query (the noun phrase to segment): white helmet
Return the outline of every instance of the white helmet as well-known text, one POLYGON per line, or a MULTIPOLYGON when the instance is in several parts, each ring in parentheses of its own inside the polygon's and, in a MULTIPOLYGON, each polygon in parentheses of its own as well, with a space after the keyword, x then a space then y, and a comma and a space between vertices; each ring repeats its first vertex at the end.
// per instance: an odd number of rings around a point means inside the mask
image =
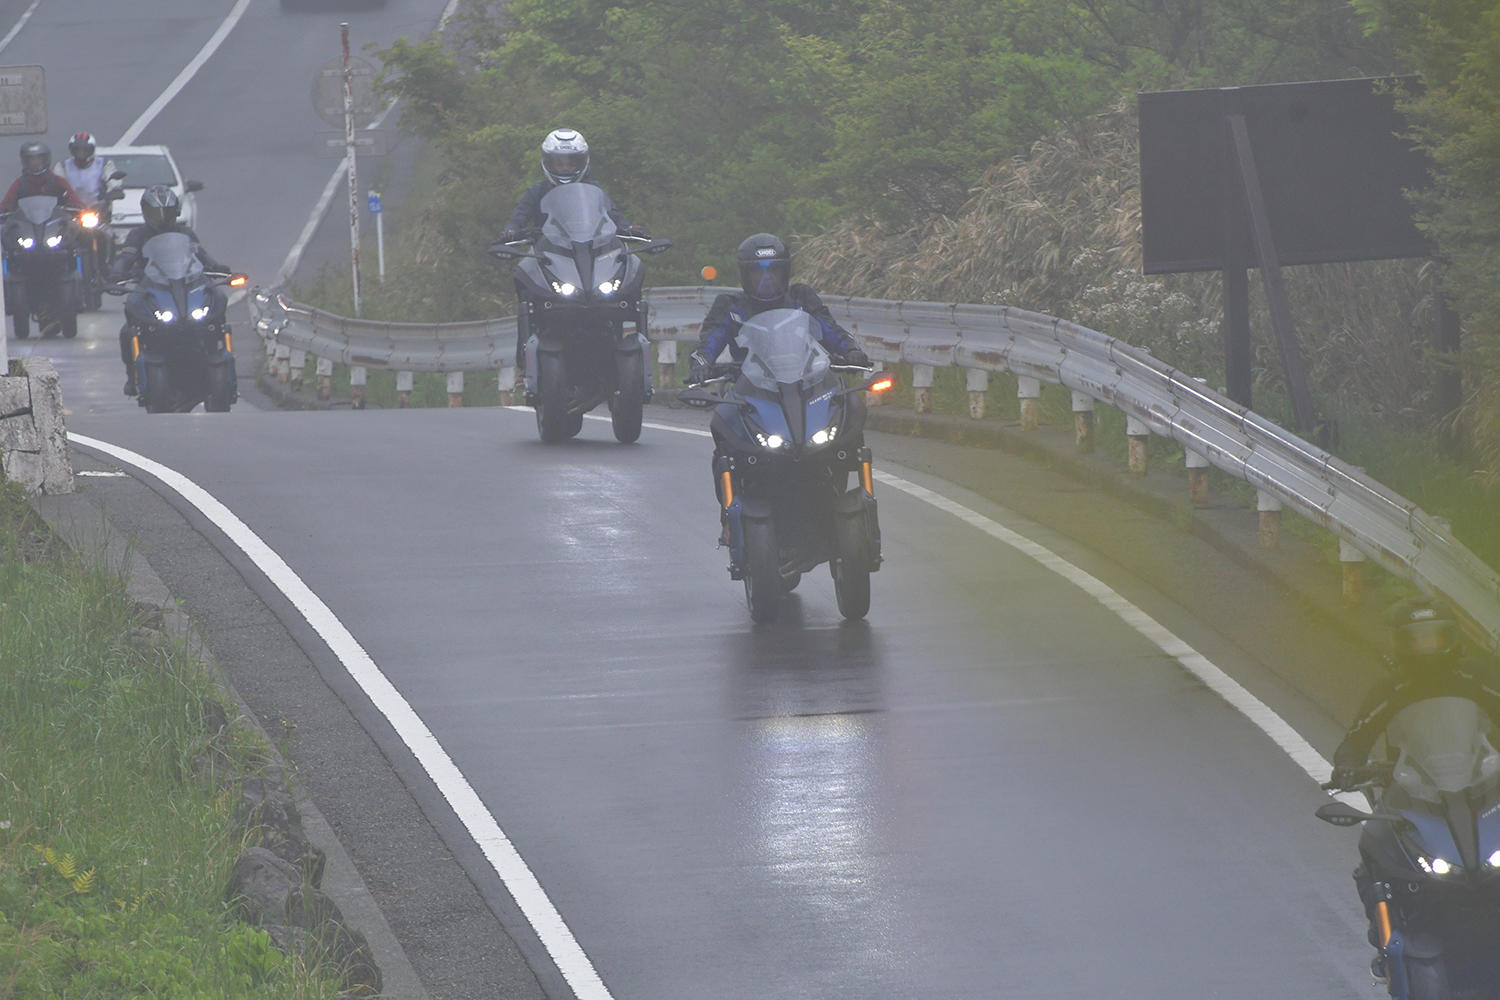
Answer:
POLYGON ((569 129, 557 129, 550 132, 543 141, 541 148, 542 155, 541 159, 543 172, 553 184, 565 184, 582 180, 587 170, 589 162, 588 144, 579 132, 569 129))

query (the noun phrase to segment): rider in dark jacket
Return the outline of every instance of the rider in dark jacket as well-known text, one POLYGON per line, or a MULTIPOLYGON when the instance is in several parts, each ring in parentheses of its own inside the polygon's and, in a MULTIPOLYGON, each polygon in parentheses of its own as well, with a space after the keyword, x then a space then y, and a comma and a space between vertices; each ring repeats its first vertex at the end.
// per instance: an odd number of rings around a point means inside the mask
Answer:
POLYGON ((23 169, 22 175, 13 182, 0 201, 0 214, 15 211, 19 198, 45 195, 57 197, 65 207, 81 210, 86 207, 67 180, 52 172, 50 149, 43 142, 31 141, 21 145, 20 156, 23 169))
MULTIPOLYGON (((1422 700, 1440 697, 1460 697, 1476 703, 1494 724, 1500 723, 1500 673, 1493 662, 1463 655, 1459 626, 1446 604, 1424 598, 1412 598, 1394 605, 1386 614, 1392 629, 1392 655, 1386 661, 1391 671, 1367 694, 1347 734, 1335 751, 1331 779, 1326 787, 1344 789, 1362 782, 1371 752, 1396 714, 1402 709, 1422 700)), ((1356 887, 1370 921, 1369 940, 1379 951, 1380 941, 1376 903, 1380 897, 1375 890, 1385 875, 1372 869, 1367 857, 1354 872, 1356 887)), ((1380 952, 1372 962, 1372 973, 1379 979, 1386 978, 1385 956, 1380 952)))
MULTIPOLYGON (((229 273, 231 269, 207 253, 192 228, 178 222, 181 203, 175 191, 167 185, 153 185, 142 194, 141 203, 144 224, 132 229, 113 260, 110 277, 114 283, 140 278, 148 261, 141 252, 146 243, 155 236, 174 232, 184 234, 192 241, 196 255, 206 271, 229 273)), ((126 321, 119 333, 121 357, 126 369, 125 395, 132 396, 138 394, 133 346, 137 325, 132 308, 133 298, 126 302, 126 321)))
MULTIPOLYGON (((589 152, 587 143, 581 134, 572 129, 554 129, 545 137, 541 146, 541 163, 545 180, 532 185, 524 192, 503 232, 495 239, 494 244, 505 244, 527 239, 530 231, 540 227, 545 221, 540 205, 542 198, 557 186, 582 181, 589 167, 589 152)), ((641 227, 627 223, 622 213, 605 194, 609 214, 620 236, 644 238, 646 234, 641 227)), ((525 337, 517 333, 516 362, 518 370, 524 369, 525 337)), ((526 290, 521 281, 517 279, 518 314, 525 314, 527 304, 526 290)))
POLYGON ((718 294, 702 324, 698 346, 690 356, 692 382, 701 382, 711 376, 713 364, 727 345, 735 362, 743 361, 745 351, 734 342, 740 327, 748 317, 775 308, 796 308, 811 314, 821 345, 840 362, 867 367, 871 362, 849 333, 838 325, 815 291, 806 284, 790 284, 790 255, 784 243, 772 234, 758 233, 747 238, 739 246, 737 256, 742 292, 718 294))

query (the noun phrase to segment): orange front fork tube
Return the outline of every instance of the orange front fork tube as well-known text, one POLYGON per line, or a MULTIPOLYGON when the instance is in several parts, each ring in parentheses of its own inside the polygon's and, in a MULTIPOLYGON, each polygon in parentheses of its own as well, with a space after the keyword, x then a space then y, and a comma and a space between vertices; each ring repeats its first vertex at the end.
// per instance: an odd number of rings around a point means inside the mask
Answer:
POLYGON ((1384 949, 1389 943, 1392 933, 1388 901, 1381 900, 1376 903, 1376 914, 1381 946, 1384 949))
POLYGON ((730 506, 734 498, 732 479, 732 472, 727 469, 720 473, 720 479, 722 491, 722 507, 727 510, 730 506))

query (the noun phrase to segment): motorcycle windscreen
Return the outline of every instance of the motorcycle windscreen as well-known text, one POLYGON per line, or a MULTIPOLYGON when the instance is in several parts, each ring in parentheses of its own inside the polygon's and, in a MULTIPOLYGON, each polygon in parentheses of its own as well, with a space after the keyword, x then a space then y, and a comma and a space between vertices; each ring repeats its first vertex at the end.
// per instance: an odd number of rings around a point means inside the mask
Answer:
POLYGON ((49 195, 37 195, 18 198, 17 207, 23 218, 33 225, 39 225, 46 222, 52 215, 59 202, 59 198, 49 195))
POLYGON ((541 198, 540 207, 545 216, 542 228, 542 238, 544 242, 569 251, 575 243, 583 243, 598 248, 615 238, 617 229, 609 213, 611 203, 603 191, 596 186, 584 183, 574 183, 555 187, 541 198))
POLYGON ((147 280, 154 283, 164 284, 193 277, 203 272, 203 267, 196 254, 193 241, 183 233, 172 232, 159 234, 146 241, 141 252, 147 261, 144 273, 147 280))
POLYGON ((812 317, 799 309, 774 309, 749 317, 742 325, 737 335, 738 343, 748 352, 740 371, 755 387, 770 392, 779 392, 779 385, 799 383, 805 388, 811 388, 828 372, 830 359, 812 332, 812 317))
POLYGON ((1386 741, 1401 752, 1393 772, 1393 779, 1413 797, 1432 803, 1441 803, 1443 793, 1455 793, 1480 786, 1495 787, 1500 781, 1500 755, 1487 739, 1488 720, 1477 704, 1461 697, 1440 697, 1422 700, 1405 707, 1394 715, 1386 730, 1386 741))

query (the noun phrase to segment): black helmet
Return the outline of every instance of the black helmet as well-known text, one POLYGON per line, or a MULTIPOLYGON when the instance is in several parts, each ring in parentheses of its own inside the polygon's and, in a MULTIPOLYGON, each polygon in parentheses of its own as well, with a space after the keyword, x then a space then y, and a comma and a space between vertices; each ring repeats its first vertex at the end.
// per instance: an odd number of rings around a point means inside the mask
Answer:
POLYGON ((169 229, 176 223, 181 207, 180 199, 172 188, 163 184, 157 184, 146 189, 141 198, 142 215, 146 223, 159 230, 169 229))
POLYGON ((70 153, 81 168, 92 162, 96 148, 96 142, 91 134, 81 130, 73 136, 69 142, 68 147, 70 153))
POLYGON ((790 285, 790 255, 784 243, 774 235, 767 233, 758 233, 747 238, 738 247, 737 258, 742 288, 754 301, 764 304, 784 302, 790 285))
POLYGON ((589 165, 589 147, 581 134, 571 129, 555 129, 545 137, 541 147, 541 158, 543 173, 555 184, 565 184, 583 180, 589 165))
POLYGON ((46 174, 50 169, 52 163, 50 149, 45 143, 33 140, 23 144, 20 149, 20 157, 24 174, 32 176, 40 176, 46 174))
POLYGON ((1418 597, 1399 602, 1387 611, 1387 619, 1393 630, 1393 655, 1398 662, 1407 664, 1447 657, 1460 649, 1460 630, 1455 617, 1443 603, 1426 598, 1418 597))

